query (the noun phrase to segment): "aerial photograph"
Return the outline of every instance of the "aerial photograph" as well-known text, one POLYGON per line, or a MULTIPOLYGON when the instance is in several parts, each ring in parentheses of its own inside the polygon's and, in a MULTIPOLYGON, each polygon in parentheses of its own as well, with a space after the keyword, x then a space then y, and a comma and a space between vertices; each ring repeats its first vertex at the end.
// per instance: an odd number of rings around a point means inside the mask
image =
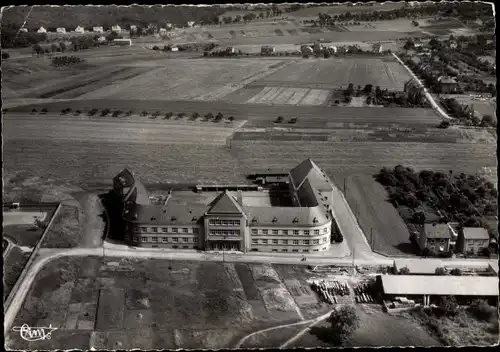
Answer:
POLYGON ((498 346, 499 340, 497 121, 495 6, 494 2, 397 2, 279 3, 202 5, 6 6, 1 8, 1 89, 3 212, 2 218, 4 330, 5 350, 156 350, 429 347, 498 346))

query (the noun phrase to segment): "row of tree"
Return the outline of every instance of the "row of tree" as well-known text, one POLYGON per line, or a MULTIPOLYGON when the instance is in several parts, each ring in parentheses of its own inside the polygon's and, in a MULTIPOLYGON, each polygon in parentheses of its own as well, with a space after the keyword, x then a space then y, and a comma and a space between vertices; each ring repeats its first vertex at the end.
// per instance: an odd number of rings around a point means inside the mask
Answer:
POLYGON ((385 11, 353 12, 348 12, 332 15, 325 13, 318 13, 318 18, 317 23, 321 26, 333 26, 337 22, 353 21, 366 21, 389 20, 400 18, 413 18, 433 16, 438 15, 444 17, 457 17, 466 20, 475 20, 479 18, 486 18, 489 22, 494 17, 490 5, 476 3, 472 4, 462 3, 440 2, 427 4, 415 7, 404 7, 397 9, 385 11))
POLYGON ((56 56, 58 57, 53 57, 51 60, 51 64, 56 67, 63 66, 68 66, 85 62, 85 60, 78 57, 72 56, 56 56))
POLYGON ((36 44, 46 41, 47 37, 47 33, 25 32, 21 32, 19 28, 15 28, 11 26, 2 26, 1 33, 1 42, 3 48, 20 48, 29 47, 36 44))

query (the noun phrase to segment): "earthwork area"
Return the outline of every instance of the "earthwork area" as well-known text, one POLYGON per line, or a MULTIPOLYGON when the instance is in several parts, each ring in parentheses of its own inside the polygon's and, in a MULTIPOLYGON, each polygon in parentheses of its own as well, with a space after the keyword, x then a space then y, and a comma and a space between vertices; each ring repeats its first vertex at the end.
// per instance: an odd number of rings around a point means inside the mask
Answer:
MULTIPOLYGON (((320 303, 305 281, 304 270, 300 268, 283 269, 279 266, 241 264, 152 260, 104 259, 95 257, 58 259, 46 265, 38 275, 14 322, 14 327, 26 323, 31 326, 61 326, 53 334, 51 340, 37 341, 36 349, 69 348, 88 349, 92 347, 98 349, 160 349, 195 348, 201 346, 205 348, 230 348, 249 333, 269 327, 311 319, 326 313, 330 308, 325 303, 320 303)), ((20 349, 30 348, 27 342, 22 340, 15 331, 6 336, 9 348, 20 349)))

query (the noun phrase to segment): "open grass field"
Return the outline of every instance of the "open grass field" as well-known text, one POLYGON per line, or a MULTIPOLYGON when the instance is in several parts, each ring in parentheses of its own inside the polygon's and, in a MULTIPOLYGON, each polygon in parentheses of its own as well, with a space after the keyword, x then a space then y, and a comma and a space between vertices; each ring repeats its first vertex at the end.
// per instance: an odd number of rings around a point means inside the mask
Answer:
POLYGON ((49 227, 41 244, 41 248, 72 248, 78 246, 78 245, 82 238, 84 218, 84 214, 79 203, 76 201, 68 201, 63 202, 50 227, 49 227))
MULTIPOLYGON (((191 262, 155 260, 107 259, 89 257, 58 259, 46 265, 38 275, 24 302, 14 322, 15 326, 25 323, 31 326, 44 326, 50 322, 57 329, 50 340, 36 342, 36 349, 68 348, 124 349, 231 348, 245 335, 265 328, 300 321, 298 310, 323 305, 318 303, 306 305, 295 301, 286 283, 290 274, 284 275, 281 269, 267 265, 191 262), (80 336, 72 341, 70 336, 80 336)), ((8 348, 23 349, 28 345, 15 331, 6 336, 8 348)))
MULTIPOLYGON (((20 225, 3 225, 3 236, 11 239, 15 243, 20 246, 24 246, 33 247, 37 244, 44 230, 38 227, 33 224, 24 224, 20 225)), ((46 208, 47 214, 44 220, 44 223, 48 224, 56 208, 55 206, 50 208, 46 208)))
MULTIPOLYGON (((376 252, 391 256, 410 255, 414 255, 414 249, 409 239, 410 234, 403 220, 398 212, 391 203, 387 202, 388 196, 386 190, 369 175, 346 175, 346 179, 345 183, 346 189, 345 195, 351 208, 356 215, 360 225, 367 237, 368 241, 376 252)), ((340 176, 335 178, 336 184, 343 189, 343 181, 340 176)))
POLYGON ((7 298, 28 261, 31 252, 24 252, 17 247, 13 247, 9 252, 6 258, 4 258, 3 271, 3 297, 4 303, 7 298))
POLYGON ((378 59, 380 58, 351 58, 332 58, 325 60, 298 60, 282 69, 259 80, 252 83, 251 85, 265 86, 280 86, 280 84, 302 87, 330 89, 346 88, 350 82, 356 86, 360 85, 363 87, 367 84, 372 84, 374 88, 379 85, 381 89, 398 90, 402 91, 405 83, 411 78, 405 68, 396 61, 390 58, 378 59))
MULTIPOLYGON (((382 346, 387 347, 430 347, 443 345, 438 340, 431 335, 420 325, 412 319, 405 318, 397 316, 393 316, 383 312, 380 307, 373 305, 356 305, 356 309, 360 318, 360 326, 349 339, 344 342, 343 347, 378 347, 382 346)), ((317 347, 333 347, 330 343, 322 340, 309 332, 295 342, 289 347, 302 347, 306 348, 317 347)), ((324 322, 317 325, 319 327, 328 327, 328 323, 324 322)))

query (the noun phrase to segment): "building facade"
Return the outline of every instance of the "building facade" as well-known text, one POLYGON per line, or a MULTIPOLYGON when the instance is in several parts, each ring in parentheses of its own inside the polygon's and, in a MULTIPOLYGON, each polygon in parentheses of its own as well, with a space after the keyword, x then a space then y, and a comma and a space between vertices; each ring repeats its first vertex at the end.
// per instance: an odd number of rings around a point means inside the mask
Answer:
POLYGON ((421 230, 419 238, 419 246, 422 251, 427 250, 435 254, 442 254, 449 253, 452 248, 453 230, 448 224, 424 224, 421 230))
POLYGON ((226 188, 222 192, 212 193, 201 192, 178 196, 172 192, 156 204, 151 204, 146 188, 130 171, 124 170, 114 178, 114 190, 120 197, 124 205, 123 218, 125 225, 124 239, 129 245, 147 247, 163 247, 183 249, 201 249, 210 251, 270 252, 293 253, 313 253, 327 250, 332 244, 332 231, 336 240, 338 231, 331 206, 333 191, 331 182, 323 171, 308 159, 289 172, 288 190, 283 191, 289 194, 292 206, 256 206, 247 202, 245 197, 250 193, 249 198, 262 197, 264 190, 244 193, 240 190, 230 191, 226 188), (198 198, 212 199, 206 204, 201 203, 198 198), (191 203, 188 197, 196 197, 191 203))
POLYGON ((477 228, 463 227, 459 232, 457 244, 457 251, 463 254, 478 255, 482 254, 485 249, 489 247, 490 240, 489 235, 486 229, 482 228, 477 228))

